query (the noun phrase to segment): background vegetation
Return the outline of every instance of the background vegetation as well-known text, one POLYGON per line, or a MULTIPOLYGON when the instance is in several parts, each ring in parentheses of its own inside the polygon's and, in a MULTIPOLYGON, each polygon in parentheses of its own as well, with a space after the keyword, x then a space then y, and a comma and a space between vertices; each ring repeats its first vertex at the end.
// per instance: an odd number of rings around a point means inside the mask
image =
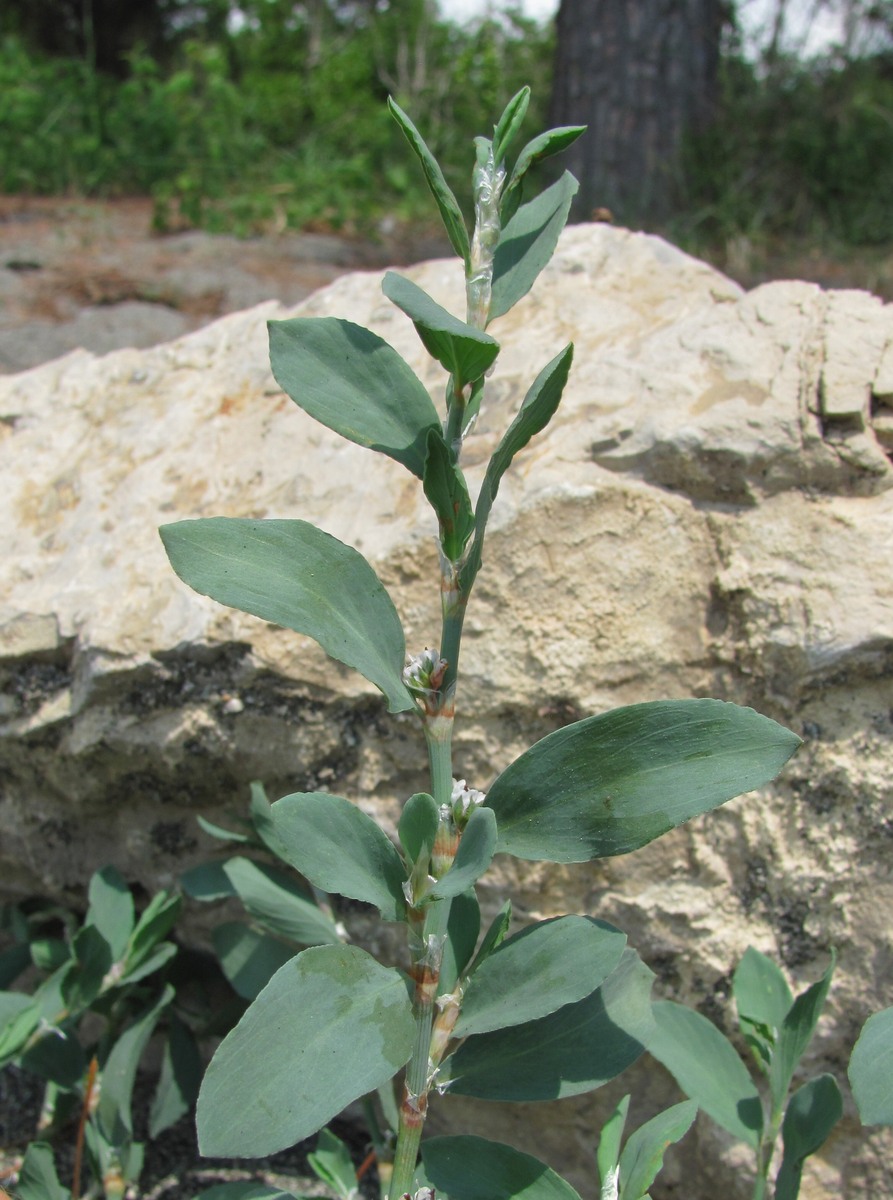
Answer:
MULTIPOLYGON (((443 18, 427 0, 244 0, 235 19, 226 0, 161 2, 155 26, 132 30, 117 44, 102 43, 68 11, 75 0, 11 0, 0 17, 0 192, 92 196, 152 195, 159 228, 184 223, 247 234, 266 228, 331 228, 368 233, 427 213, 421 181, 383 104, 389 91, 409 110, 456 181, 468 171, 469 141, 480 113, 496 110, 524 82, 534 87, 530 128, 542 126, 551 88, 554 31, 523 18, 518 11, 462 27, 443 18)), ((832 50, 819 60, 783 55, 774 46, 762 55, 745 54, 733 25, 724 46, 720 111, 708 132, 687 146, 668 231, 689 246, 789 237, 831 239, 850 247, 878 247, 893 242, 893 53, 885 40, 858 54, 832 50)))

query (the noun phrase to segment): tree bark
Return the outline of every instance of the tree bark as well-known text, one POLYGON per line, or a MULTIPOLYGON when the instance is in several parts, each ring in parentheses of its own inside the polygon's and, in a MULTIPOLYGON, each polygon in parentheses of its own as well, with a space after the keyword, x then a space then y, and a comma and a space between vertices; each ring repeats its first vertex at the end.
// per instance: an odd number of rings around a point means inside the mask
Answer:
POLYGON ((654 224, 667 218, 683 194, 680 154, 685 138, 702 130, 712 119, 718 99, 718 71, 721 33, 727 14, 725 0, 561 0, 557 21, 557 49, 550 119, 553 125, 588 124, 588 132, 568 151, 567 164, 580 180, 579 215, 588 220, 597 209, 607 208, 616 220, 627 225, 654 224))

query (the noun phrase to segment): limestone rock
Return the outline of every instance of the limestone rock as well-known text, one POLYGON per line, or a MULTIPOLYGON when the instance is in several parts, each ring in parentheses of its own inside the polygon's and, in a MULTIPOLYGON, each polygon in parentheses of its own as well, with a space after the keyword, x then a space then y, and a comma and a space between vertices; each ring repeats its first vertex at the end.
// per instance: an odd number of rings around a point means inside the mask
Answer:
MULTIPOLYGON (((586 713, 653 698, 713 695, 751 705, 798 730, 806 744, 775 786, 696 821, 630 857, 577 868, 500 861, 487 888, 491 907, 511 893, 520 919, 575 910, 618 922, 658 975, 657 987, 730 1026, 729 974, 749 943, 777 957, 800 988, 822 973, 833 944, 841 965, 808 1067, 842 1073, 859 1025, 889 1000, 893 762, 893 468, 889 455, 891 309, 866 296, 789 281, 748 292, 658 239, 596 225, 571 228, 531 294, 491 330, 504 346, 467 458, 471 488, 534 375, 568 340, 576 343, 575 369, 556 420, 521 455, 500 489, 467 630, 455 758, 459 772, 480 788, 536 738, 586 713)), ((0 382, 0 484, 6 527, 0 594, 0 764, 2 771, 0 874, 6 895, 75 895, 93 869, 109 861, 146 888, 168 885, 212 850, 193 818, 231 819, 245 811, 248 780, 262 777, 272 795, 322 787, 349 796, 392 827, 400 801, 424 784, 424 754, 413 716, 388 717, 378 692, 300 637, 195 596, 172 575, 155 529, 163 522, 200 515, 303 517, 357 547, 374 563, 399 608, 412 651, 436 641, 439 611, 433 526, 416 481, 396 464, 330 435, 281 395, 268 370, 264 321, 285 313, 274 302, 227 318, 169 345, 96 358, 82 351, 0 382)), ((638 1120, 674 1094, 665 1074, 645 1063, 613 1087, 543 1113, 473 1106, 477 1127, 529 1147, 533 1126, 542 1154, 591 1192, 591 1170, 582 1151, 623 1087, 635 1090, 638 1120)), ((845 1125, 805 1173, 802 1200, 893 1195, 888 1135, 858 1131, 850 1104, 845 1125)), ((354 274, 315 294, 292 313, 348 317, 387 337, 437 395, 442 385, 405 317, 382 298, 379 274, 354 274)), ((745 1196, 745 1174, 726 1138, 702 1118, 653 1195, 745 1196)), ((452 311, 463 311, 458 264, 431 261, 408 274, 452 311)), ((459 1108, 447 1099, 440 1121, 459 1108)))

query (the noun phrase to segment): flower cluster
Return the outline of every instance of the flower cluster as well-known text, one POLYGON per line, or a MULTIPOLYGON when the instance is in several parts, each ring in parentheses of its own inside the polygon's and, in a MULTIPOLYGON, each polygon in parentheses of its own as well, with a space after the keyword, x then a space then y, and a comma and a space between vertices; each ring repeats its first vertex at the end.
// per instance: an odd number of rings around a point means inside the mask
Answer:
POLYGON ((450 803, 453 820, 457 828, 461 831, 467 823, 472 811, 485 802, 486 797, 484 793, 476 789, 467 787, 464 779, 456 780, 454 777, 450 803))

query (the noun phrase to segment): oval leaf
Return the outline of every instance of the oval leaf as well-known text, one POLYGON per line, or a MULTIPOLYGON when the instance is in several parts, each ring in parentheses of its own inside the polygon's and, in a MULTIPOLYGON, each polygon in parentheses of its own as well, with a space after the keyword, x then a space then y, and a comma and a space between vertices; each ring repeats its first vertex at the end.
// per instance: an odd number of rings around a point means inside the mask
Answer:
POLYGON ((382 966, 360 948, 342 945, 305 949, 278 971, 217 1050, 204 1078, 197 1106, 197 1125, 202 1155, 259 1157, 290 1147, 318 1130, 355 1099, 385 1083, 407 1062, 413 1046, 414 1026, 405 984, 397 971, 382 966))
POLYGON ((429 793, 415 793, 404 805, 398 824, 398 835, 409 862, 414 863, 424 854, 430 854, 436 837, 439 820, 439 807, 429 793))
POLYGON ((499 829, 499 849, 525 859, 575 862, 627 853, 642 846, 671 829, 737 795, 770 782, 801 742, 795 734, 752 710, 714 699, 644 703, 619 709, 569 725, 544 738, 507 768, 489 789, 486 803, 495 810, 499 829))
POLYGON ((848 1070, 849 1078, 862 1123, 866 1125, 893 1125, 893 1006, 869 1017, 864 1026, 852 1054, 848 1070))
POLYGON ((224 604, 314 638, 330 656, 360 672, 385 694, 391 713, 412 710, 415 703, 402 682, 406 640, 393 603, 371 566, 357 551, 306 522, 295 520, 258 520, 227 518, 211 518, 180 522, 162 527, 159 531, 175 573, 193 589, 224 604))
POLYGON ((431 1138, 422 1143, 422 1154, 426 1176, 438 1191, 448 1195, 453 1200, 579 1200, 578 1193, 549 1167, 537 1159, 508 1146, 477 1137, 465 1135, 461 1136, 431 1138))
POLYGON ((402 920, 405 912, 405 901, 402 888, 406 878, 406 871, 398 851, 375 821, 345 798, 327 793, 296 793, 284 797, 272 805, 271 812, 281 855, 312 883, 323 890, 375 905, 385 920, 402 920))
POLYGON ((428 430, 439 427, 439 418, 426 389, 397 351, 372 331, 345 320, 327 317, 268 322, 272 373, 281 387, 305 412, 349 440, 390 456, 421 478, 428 430))
POLYGON ((832 949, 830 965, 822 977, 798 996, 783 1021, 769 1068, 769 1080, 772 1097, 777 1109, 781 1109, 787 1096, 797 1066, 813 1035, 826 1000, 836 963, 836 954, 832 949))
POLYGON ((586 998, 538 1020, 508 1029, 470 1037, 447 1059, 438 1077, 438 1086, 447 1085, 450 1092, 491 1100, 536 1101, 575 1095, 594 1090, 626 1069, 641 1055, 652 1028, 650 993, 654 976, 633 951, 625 949, 620 965, 603 985, 586 998))
POLYGON ((521 206, 504 227, 494 256, 492 290, 489 319, 493 320, 509 311, 531 288, 537 277, 552 257, 560 235, 567 221, 571 203, 579 185, 571 173, 565 172, 561 178, 532 201, 521 206))
POLYGON ((444 946, 440 974, 439 990, 441 994, 452 992, 459 978, 465 970, 474 954, 480 930, 481 920, 480 909, 474 887, 453 898, 448 919, 446 942, 444 946))
POLYGON ((719 1125, 754 1148, 758 1147, 763 1124, 762 1104, 753 1080, 732 1044, 705 1016, 673 1001, 660 1001, 653 1006, 654 1029, 648 1043, 648 1051, 669 1070, 683 1091, 692 1099, 719 1125))
POLYGON ((618 965, 626 942, 626 936, 609 925, 581 916, 566 916, 532 925, 508 939, 489 955, 470 979, 455 1030, 456 1037, 483 1033, 535 1020, 591 994, 618 965))
POLYGON ((426 350, 454 377, 454 388, 460 389, 480 378, 492 365, 499 353, 499 344, 489 335, 452 315, 412 281, 393 272, 386 272, 382 284, 382 292, 412 320, 426 350))

